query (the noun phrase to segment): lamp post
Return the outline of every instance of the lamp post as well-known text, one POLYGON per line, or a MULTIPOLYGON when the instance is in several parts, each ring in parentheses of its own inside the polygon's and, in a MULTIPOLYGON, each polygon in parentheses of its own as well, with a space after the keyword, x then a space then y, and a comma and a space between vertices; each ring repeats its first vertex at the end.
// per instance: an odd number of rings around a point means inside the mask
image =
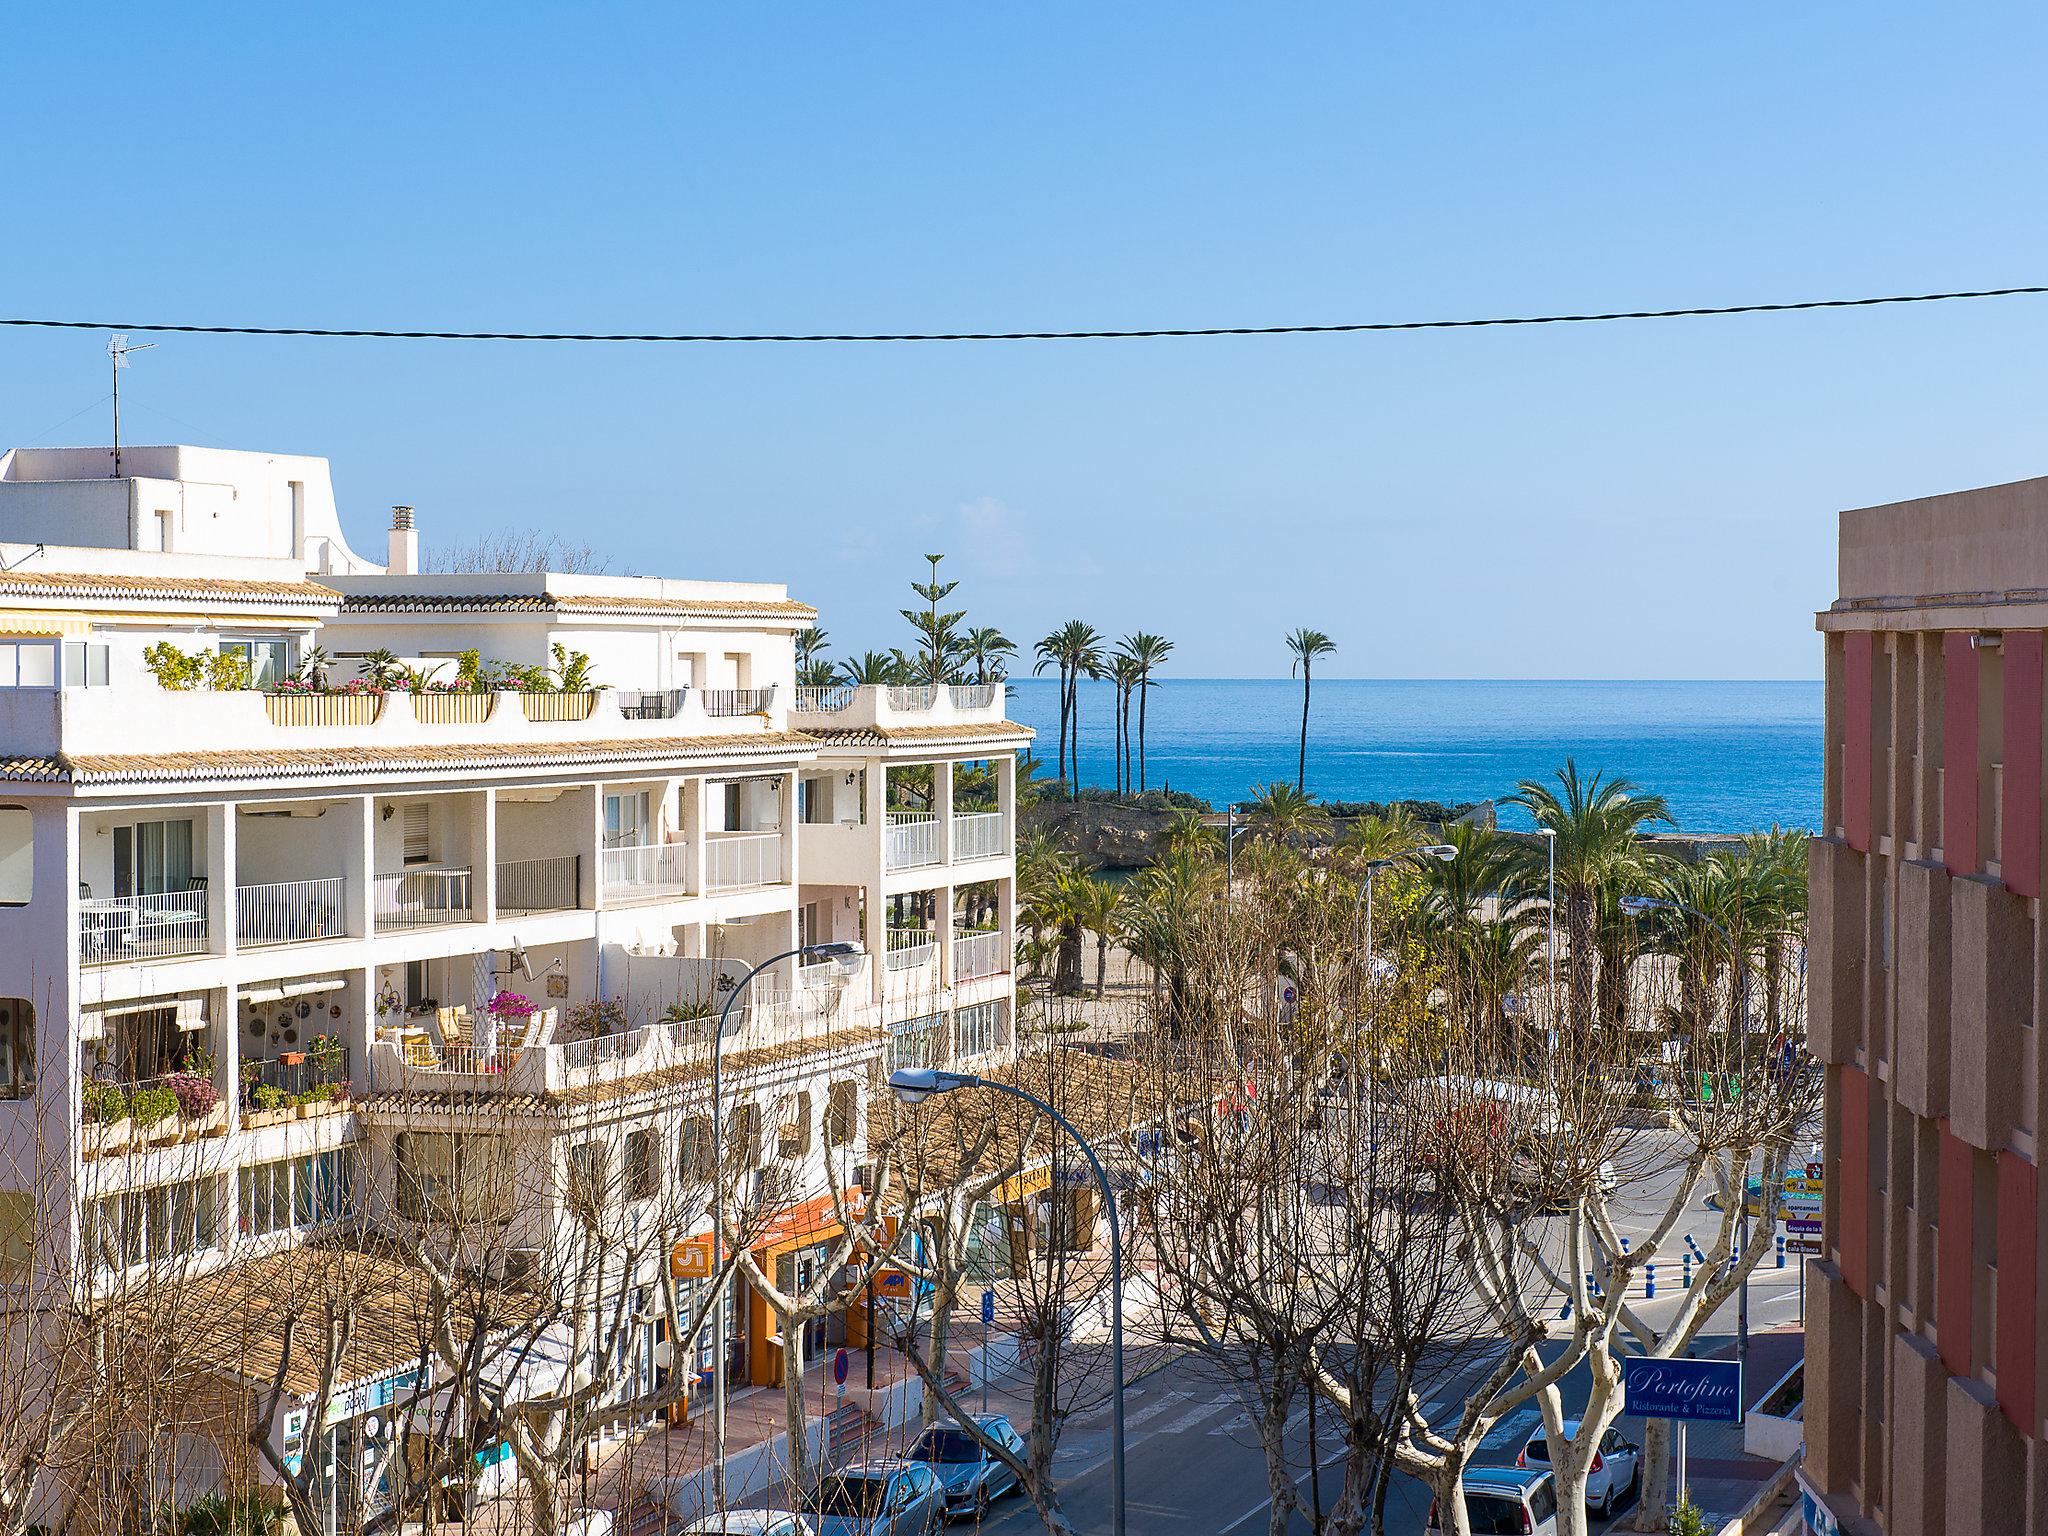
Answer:
POLYGON ((790 959, 856 960, 863 952, 858 944, 841 942, 802 946, 785 950, 751 967, 730 992, 721 1007, 718 1026, 712 1042, 710 1068, 712 1174, 713 1178, 712 1284, 719 1289, 712 1299, 714 1346, 714 1502, 720 1514, 727 1509, 725 1453, 728 1366, 726 1316, 728 1278, 724 1272, 723 1214, 723 1184, 725 1172, 723 1149, 723 1119, 720 1105, 722 1048, 730 1013, 757 975, 768 968, 790 959))
POLYGON ((1049 1102, 1013 1085, 972 1074, 925 1068, 904 1068, 891 1073, 888 1084, 898 1100, 910 1105, 931 1096, 973 1087, 984 1087, 1022 1100, 1046 1114, 1075 1141, 1092 1170, 1108 1214, 1111 1246, 1111 1365, 1113 1377, 1112 1458, 1112 1536, 1126 1536, 1125 1430, 1120 1225, 1113 1188, 1092 1146, 1079 1130, 1049 1102))
POLYGON ((1375 875, 1381 869, 1407 861, 1433 858, 1443 862, 1456 860, 1458 850, 1454 845, 1439 843, 1423 845, 1403 853, 1367 861, 1362 895, 1364 924, 1363 947, 1369 977, 1372 970, 1373 952, 1372 913, 1375 875))
MULTIPOLYGON (((1637 917, 1659 909, 1689 914, 1715 929, 1730 950, 1736 985, 1735 1020, 1739 1050, 1746 1053, 1748 988, 1744 956, 1728 929, 1720 922, 1696 908, 1672 899, 1624 894, 1617 903, 1624 914, 1637 917)), ((1737 1362, 1746 1373, 1749 1344, 1749 1273, 1745 1270, 1741 1281, 1738 1299, 1737 1362)), ((1747 1168, 1742 1171, 1742 1186, 1737 1196, 1736 1261, 1740 1262, 1748 1241, 1747 1168)), ((1759 1200, 1773 1198, 1759 1186, 1759 1200)))
POLYGON ((1234 849, 1235 837, 1242 831, 1250 830, 1252 824, 1248 823, 1242 828, 1235 823, 1235 812, 1238 807, 1237 802, 1229 802, 1226 806, 1226 899, 1232 893, 1234 882, 1234 849))

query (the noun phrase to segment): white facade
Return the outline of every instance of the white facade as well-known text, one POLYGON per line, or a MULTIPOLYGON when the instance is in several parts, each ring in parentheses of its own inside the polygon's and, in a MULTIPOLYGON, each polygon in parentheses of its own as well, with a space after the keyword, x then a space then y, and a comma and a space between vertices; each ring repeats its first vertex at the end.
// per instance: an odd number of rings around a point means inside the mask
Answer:
MULTIPOLYGON (((94 1203, 187 1178, 193 1136, 207 1140, 214 1218, 186 1236, 206 1264, 280 1237, 258 1168, 362 1146, 365 1201, 388 1201, 392 1137, 433 1124, 435 1096, 492 1097, 567 1136, 623 1136, 673 1109, 636 1108, 635 1085, 681 1068, 707 1041, 702 1021, 663 1019, 723 1002, 747 967, 805 943, 859 942, 852 965, 775 964, 753 983, 725 1041, 739 1067, 726 1092, 818 1116, 841 1081, 865 1095, 887 1060, 986 1058, 1013 1051, 1014 755, 1029 733, 1004 721, 1001 690, 797 690, 792 636, 815 615, 774 585, 534 574, 417 574, 416 532, 393 530, 393 574, 357 556, 343 537, 323 459, 174 447, 122 448, 119 480, 107 449, 15 450, 0 456, 0 1006, 33 1019, 0 1083, 0 1132, 19 1150, 59 1106, 75 1243, 94 1203), (558 646, 588 655, 596 687, 575 693, 177 691, 160 685, 143 658, 159 642, 190 652, 235 648, 276 672, 295 673, 318 646, 337 685, 382 650, 445 680, 471 649, 494 661, 546 667, 558 646), (104 1118, 105 1104, 194 1070, 210 1078, 221 1108, 179 1137, 104 1118), (528 994, 545 1010, 525 1032, 497 1033, 481 1006, 500 987, 528 994), (625 1030, 572 1039, 571 1011, 602 999, 623 1004, 625 1030), (346 1085, 346 1104, 277 1112, 321 1082, 346 1085)), ((821 1135, 806 1134, 787 1176, 822 1185, 821 1135)), ((538 1244, 561 1212, 541 1205, 516 1218, 538 1244)))

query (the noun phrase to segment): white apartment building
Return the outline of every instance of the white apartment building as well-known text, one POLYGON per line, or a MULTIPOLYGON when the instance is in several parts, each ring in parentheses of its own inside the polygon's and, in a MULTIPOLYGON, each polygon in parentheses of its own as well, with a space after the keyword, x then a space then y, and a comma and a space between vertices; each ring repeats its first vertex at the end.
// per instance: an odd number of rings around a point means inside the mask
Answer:
MULTIPOLYGON (((710 1025, 749 968, 806 944, 857 943, 859 959, 768 965, 732 1009, 724 1103, 755 1102, 763 1190, 787 1206, 761 1250, 798 1279, 835 1232, 824 1147, 858 1147, 880 1072, 901 1062, 991 1062, 1014 1052, 1014 763, 1030 733, 1005 719, 1002 687, 797 689, 792 638, 816 613, 775 585, 555 574, 422 572, 411 509, 398 509, 381 568, 350 548, 322 459, 172 446, 123 448, 118 480, 104 448, 0 454, 0 1132, 16 1150, 60 1127, 62 1185, 0 1193, 14 1261, 24 1232, 63 1246, 84 1288, 118 1268, 175 1262, 201 1270, 291 1243, 343 1208, 408 1213, 395 1171, 410 1160, 409 1189, 451 1178, 479 1104, 526 1128, 559 1170, 600 1143, 662 1178, 708 1122, 647 1088, 696 1070, 710 1025), (401 664, 450 682, 470 652, 519 668, 584 657, 587 687, 443 691, 343 686, 401 664), (163 647, 243 660, 253 687, 166 687, 163 647), (275 690, 324 657, 325 690, 275 690), (493 1013, 493 997, 530 998, 531 1014, 493 1013)), ((734 1288, 729 1379, 775 1380, 780 1360, 759 1298, 734 1288)), ((509 1221, 537 1251, 567 1213, 541 1180, 509 1221)))

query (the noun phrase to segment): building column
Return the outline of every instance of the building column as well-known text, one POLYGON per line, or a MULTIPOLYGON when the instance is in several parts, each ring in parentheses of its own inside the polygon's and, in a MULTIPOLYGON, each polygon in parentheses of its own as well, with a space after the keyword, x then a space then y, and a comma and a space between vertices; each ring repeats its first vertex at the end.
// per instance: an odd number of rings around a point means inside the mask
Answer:
POLYGON ((956 982, 953 951, 954 929, 953 913, 957 890, 949 880, 935 889, 935 927, 937 931, 937 985, 941 994, 949 991, 956 982))
POLYGON ((231 957, 237 951, 236 915, 236 857, 237 803, 230 801, 206 808, 207 845, 205 867, 207 882, 206 905, 210 952, 231 957))
POLYGON ((590 786, 590 803, 585 824, 586 834, 580 841, 582 847, 591 850, 588 854, 593 870, 591 908, 602 911, 606 905, 604 885, 605 877, 605 825, 604 812, 605 786, 599 781, 590 786))
POLYGON ((497 917, 496 872, 498 863, 496 797, 494 788, 486 787, 476 793, 469 809, 469 843, 472 860, 471 910, 473 918, 488 923, 495 922, 497 917))
POLYGON ((780 839, 780 864, 782 881, 794 888, 799 884, 797 801, 798 769, 793 765, 788 772, 779 775, 778 816, 780 839))
POLYGON ((343 850, 343 868, 348 936, 355 938, 370 938, 374 935, 375 886, 375 831, 377 823, 376 796, 362 796, 354 802, 357 825, 356 834, 348 839, 343 850))
POLYGON ((953 820, 955 764, 949 760, 935 763, 932 767, 934 788, 933 807, 937 817, 937 849, 940 866, 950 866, 953 861, 953 820))
POLYGON ((1017 757, 1013 751, 997 755, 995 761, 998 807, 1003 835, 1002 853, 1014 856, 1015 850, 1017 757))
POLYGON ((709 803, 708 782, 702 775, 684 781, 681 794, 687 844, 688 888, 692 895, 705 894, 709 829, 709 803))
POLYGON ((887 938, 886 911, 881 885, 877 882, 865 887, 863 895, 863 944, 870 958, 870 977, 871 1001, 879 1006, 885 999, 887 938))
POLYGON ((1002 936, 1004 969, 1005 974, 1014 974, 1016 945, 1016 918, 1015 879, 1013 873, 997 882, 997 926, 1002 936))

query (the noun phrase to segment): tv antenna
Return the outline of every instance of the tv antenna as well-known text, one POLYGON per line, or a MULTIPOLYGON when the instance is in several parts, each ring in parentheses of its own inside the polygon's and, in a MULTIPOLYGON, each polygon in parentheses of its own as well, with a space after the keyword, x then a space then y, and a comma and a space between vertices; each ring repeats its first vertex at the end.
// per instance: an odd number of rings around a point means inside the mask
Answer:
POLYGON ((113 478, 120 479, 119 410, 119 373, 129 367, 128 357, 131 352, 152 349, 156 344, 150 343, 131 345, 125 332, 110 334, 108 354, 111 360, 113 385, 113 478))

